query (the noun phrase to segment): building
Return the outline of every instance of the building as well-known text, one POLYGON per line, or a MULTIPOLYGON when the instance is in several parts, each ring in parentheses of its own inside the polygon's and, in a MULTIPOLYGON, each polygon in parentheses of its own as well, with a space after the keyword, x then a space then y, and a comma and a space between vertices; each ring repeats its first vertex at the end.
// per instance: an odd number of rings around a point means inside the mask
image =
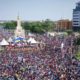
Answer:
POLYGON ((13 42, 16 43, 22 42, 26 42, 25 35, 25 31, 22 27, 21 25, 21 21, 18 15, 17 20, 17 26, 14 32, 15 36, 14 34, 13 42))
POLYGON ((67 30, 72 29, 72 21, 71 21, 67 19, 61 19, 63 20, 58 20, 56 24, 56 29, 60 31, 64 31, 67 30))
POLYGON ((74 10, 73 8, 73 18, 72 22, 73 30, 75 31, 80 30, 80 2, 78 2, 77 4, 76 2, 76 6, 74 10))
POLYGON ((17 26, 15 32, 14 30, 15 35, 15 39, 17 37, 25 38, 25 31, 22 27, 21 25, 21 21, 18 15, 17 20, 17 26))

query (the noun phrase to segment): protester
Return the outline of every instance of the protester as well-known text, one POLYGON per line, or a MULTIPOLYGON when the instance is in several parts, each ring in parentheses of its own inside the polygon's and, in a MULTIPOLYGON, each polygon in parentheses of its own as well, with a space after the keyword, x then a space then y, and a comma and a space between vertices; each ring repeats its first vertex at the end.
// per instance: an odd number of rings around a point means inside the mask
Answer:
MULTIPOLYGON (((77 46, 73 45, 72 40, 76 39, 75 38, 75 36, 62 36, 64 37, 60 36, 55 36, 53 37, 45 35, 36 35, 35 38, 36 39, 39 41, 42 41, 44 43, 44 47, 43 44, 41 44, 40 45, 36 47, 33 47, 37 49, 38 50, 30 49, 32 50, 28 49, 30 50, 24 50, 24 45, 21 49, 19 46, 18 50, 19 49, 23 50, 21 51, 16 50, 15 52, 15 48, 17 48, 16 46, 9 48, 9 50, 6 49, 8 47, 5 47, 5 49, 5 50, 0 52, 0 80, 79 80, 80 78, 79 71, 80 73, 80 66, 78 66, 78 64, 79 62, 73 57, 75 53, 76 48, 75 47, 77 46), (39 46, 41 45, 43 46, 39 46), (61 46, 62 44, 62 48, 61 46), (14 50, 11 50, 12 49, 14 50)), ((30 44, 27 44, 27 48, 31 47, 30 46, 30 44)))

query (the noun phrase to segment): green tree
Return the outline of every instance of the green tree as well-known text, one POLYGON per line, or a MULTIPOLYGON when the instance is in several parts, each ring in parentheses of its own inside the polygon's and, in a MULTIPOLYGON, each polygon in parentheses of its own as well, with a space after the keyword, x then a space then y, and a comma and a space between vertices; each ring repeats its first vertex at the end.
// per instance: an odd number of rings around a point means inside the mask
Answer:
POLYGON ((53 31, 53 30, 55 26, 54 22, 48 19, 46 19, 43 23, 43 29, 46 31, 53 31))
POLYGON ((15 29, 16 27, 16 21, 10 21, 12 22, 8 22, 4 23, 4 28, 7 29, 15 29))
MULTIPOLYGON (((49 31, 53 31, 53 30, 55 26, 54 22, 48 19, 44 20, 46 21, 37 21, 29 22, 27 21, 22 23, 22 27, 26 30, 28 30, 35 33, 41 33, 49 31)), ((10 21, 12 22, 8 22, 4 23, 4 28, 7 29, 15 29, 16 25, 16 21, 10 21)))

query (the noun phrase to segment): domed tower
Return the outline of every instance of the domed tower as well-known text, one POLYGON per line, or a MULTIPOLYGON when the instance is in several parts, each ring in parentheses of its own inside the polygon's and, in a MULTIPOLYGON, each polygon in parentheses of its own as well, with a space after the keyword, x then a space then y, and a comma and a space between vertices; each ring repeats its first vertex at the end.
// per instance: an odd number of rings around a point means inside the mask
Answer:
POLYGON ((19 37, 24 38, 25 38, 25 31, 22 27, 21 25, 21 21, 18 15, 17 20, 17 26, 15 32, 14 30, 15 38, 19 37))

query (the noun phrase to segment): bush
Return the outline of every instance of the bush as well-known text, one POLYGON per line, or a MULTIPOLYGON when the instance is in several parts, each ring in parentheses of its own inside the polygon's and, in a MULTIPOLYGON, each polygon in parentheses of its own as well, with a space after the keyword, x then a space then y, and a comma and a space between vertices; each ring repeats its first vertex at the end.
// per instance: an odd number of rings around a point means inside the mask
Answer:
POLYGON ((80 53, 79 51, 76 55, 76 57, 79 61, 80 59, 80 53))
POLYGON ((74 32, 72 30, 68 30, 66 31, 68 35, 72 34, 74 32))

